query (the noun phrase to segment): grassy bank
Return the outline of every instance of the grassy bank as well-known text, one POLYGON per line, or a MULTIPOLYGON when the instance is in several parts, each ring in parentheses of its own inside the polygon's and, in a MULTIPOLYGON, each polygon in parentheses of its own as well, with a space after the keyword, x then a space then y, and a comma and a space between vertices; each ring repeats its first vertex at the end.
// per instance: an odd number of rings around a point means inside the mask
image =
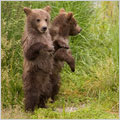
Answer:
POLYGON ((113 119, 118 118, 119 102, 119 17, 118 2, 101 2, 97 5, 92 2, 1 2, 2 32, 1 30, 2 36, 1 48, 2 50, 2 65, 1 63, 2 71, 1 89, 2 101, 2 118, 32 118, 36 119, 51 118, 66 118, 91 119, 95 119, 97 118, 102 119, 109 118, 113 119), (65 66, 61 74, 62 78, 60 92, 56 98, 57 99, 54 104, 48 103, 49 109, 36 109, 34 114, 24 112, 24 106, 23 102, 24 98, 24 94, 22 88, 22 73, 23 55, 21 45, 21 38, 23 31, 24 25, 25 15, 23 11, 23 7, 25 6, 33 8, 42 8, 47 5, 49 5, 52 7, 51 18, 52 19, 57 15, 60 8, 65 8, 66 11, 72 11, 79 24, 83 30, 79 35, 74 37, 70 37, 70 46, 74 57, 76 61, 76 69, 74 73, 71 73, 70 69, 66 63, 65 66))

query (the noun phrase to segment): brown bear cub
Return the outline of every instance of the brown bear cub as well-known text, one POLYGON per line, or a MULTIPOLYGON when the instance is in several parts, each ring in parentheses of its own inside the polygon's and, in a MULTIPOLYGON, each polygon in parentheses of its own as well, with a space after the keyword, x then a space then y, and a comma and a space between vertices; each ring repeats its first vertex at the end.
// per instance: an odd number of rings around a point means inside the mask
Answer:
POLYGON ((51 95, 52 87, 50 81, 50 75, 52 71, 53 67, 53 55, 54 49, 53 42, 51 39, 50 32, 49 34, 50 12, 50 7, 48 6, 43 9, 36 9, 24 8, 24 11, 27 17, 24 34, 22 40, 22 44, 24 56, 23 73, 23 77, 22 75, 24 85, 25 103, 25 110, 34 111, 35 107, 37 106, 43 108, 47 107, 45 105, 45 104, 47 100, 51 95))
POLYGON ((64 64, 64 61, 67 62, 67 63, 70 67, 73 72, 75 71, 75 61, 73 57, 72 56, 71 52, 69 48, 68 41, 69 43, 69 36, 74 36, 80 33, 81 29, 78 25, 76 21, 71 12, 67 13, 64 9, 61 9, 59 15, 54 18, 56 19, 54 19, 50 28, 50 34, 51 34, 55 49, 54 60, 54 66, 51 77, 51 81, 53 89, 52 88, 52 93, 51 98, 53 103, 54 102, 55 96, 56 95, 58 94, 60 85, 60 71, 61 71, 64 64))

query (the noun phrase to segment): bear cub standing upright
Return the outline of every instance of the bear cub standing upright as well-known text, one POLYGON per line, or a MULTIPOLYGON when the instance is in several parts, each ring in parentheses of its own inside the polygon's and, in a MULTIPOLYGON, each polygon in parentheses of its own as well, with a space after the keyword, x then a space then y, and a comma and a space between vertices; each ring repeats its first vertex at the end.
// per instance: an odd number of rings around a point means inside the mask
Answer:
POLYGON ((69 36, 74 36, 80 33, 82 29, 80 28, 75 19, 73 16, 73 13, 69 12, 70 13, 65 12, 65 10, 64 9, 60 9, 59 15, 57 15, 53 21, 51 26, 50 29, 50 34, 51 34, 55 49, 54 60, 54 62, 52 74, 50 78, 51 78, 52 88, 52 95, 51 93, 52 102, 54 102, 55 96, 59 92, 60 82, 60 71, 61 71, 64 64, 64 61, 67 62, 67 63, 70 67, 73 72, 75 71, 75 61, 73 57, 72 56, 71 52, 69 48, 69 36))
POLYGON ((52 71, 53 65, 53 54, 54 48, 53 43, 51 39, 51 37, 49 33, 50 14, 50 7, 48 6, 43 9, 36 9, 24 8, 24 11, 27 17, 24 34, 22 40, 22 44, 24 56, 23 73, 23 77, 22 75, 24 87, 25 105, 25 110, 34 111, 35 107, 37 106, 42 108, 46 107, 45 104, 47 100, 51 95, 52 88, 51 87, 50 79, 50 75, 52 71))

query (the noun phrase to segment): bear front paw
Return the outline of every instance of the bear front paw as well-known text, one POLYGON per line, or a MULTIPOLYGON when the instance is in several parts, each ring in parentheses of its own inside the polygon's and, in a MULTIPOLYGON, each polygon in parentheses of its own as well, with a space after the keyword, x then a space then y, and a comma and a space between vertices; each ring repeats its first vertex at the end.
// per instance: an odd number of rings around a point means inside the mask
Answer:
POLYGON ((62 42, 58 42, 59 46, 62 48, 70 49, 69 48, 69 47, 65 42, 61 41, 62 42))
POLYGON ((48 52, 54 52, 54 47, 49 47, 48 50, 48 52))

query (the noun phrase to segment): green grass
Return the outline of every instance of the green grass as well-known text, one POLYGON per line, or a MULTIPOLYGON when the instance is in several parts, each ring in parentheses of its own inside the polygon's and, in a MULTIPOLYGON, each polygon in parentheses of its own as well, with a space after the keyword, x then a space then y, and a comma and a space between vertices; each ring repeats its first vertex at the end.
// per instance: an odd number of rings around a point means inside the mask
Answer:
POLYGON ((1 63, 2 71, 1 69, 2 77, 1 83, 2 107, 2 118, 10 119, 17 118, 22 119, 27 118, 42 119, 44 118, 49 119, 56 118, 63 119, 61 118, 74 119, 118 119, 119 107, 119 17, 118 2, 100 2, 101 7, 95 7, 92 2, 68 2, 62 1, 64 2, 1 2, 2 32, 1 30, 2 36, 2 65, 1 63), (24 108, 23 99, 24 101, 24 95, 22 87, 22 74, 23 56, 21 44, 21 37, 24 29, 24 25, 25 15, 23 11, 23 7, 25 6, 33 8, 42 8, 47 5, 49 5, 52 7, 51 16, 52 20, 58 13, 60 8, 65 8, 66 11, 72 11, 76 19, 83 30, 80 34, 74 37, 70 37, 70 46, 72 53, 75 58, 76 62, 76 69, 73 74, 66 63, 61 73, 61 79, 62 77, 60 92, 56 97, 57 101, 53 104, 49 103, 46 104, 50 107, 47 109, 36 109, 34 114, 30 113, 25 113, 24 108), (77 109, 76 111, 70 112, 65 111, 68 107, 72 107, 77 109), (58 111, 60 108, 61 112, 58 111))

